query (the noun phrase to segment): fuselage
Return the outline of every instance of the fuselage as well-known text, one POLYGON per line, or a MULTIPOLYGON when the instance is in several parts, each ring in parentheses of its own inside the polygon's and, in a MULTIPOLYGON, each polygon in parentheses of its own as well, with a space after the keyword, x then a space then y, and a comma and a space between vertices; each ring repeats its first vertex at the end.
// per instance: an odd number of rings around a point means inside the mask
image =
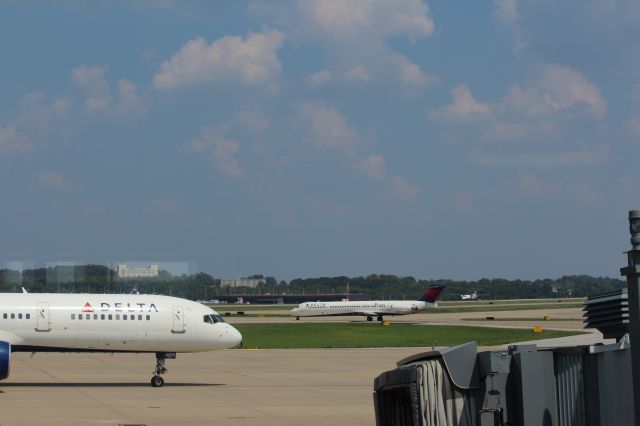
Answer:
POLYGON ((344 316, 349 315, 372 316, 404 315, 418 312, 436 305, 434 303, 419 301, 390 301, 355 301, 333 302, 305 302, 290 311, 290 315, 298 317, 319 316, 344 316))
POLYGON ((155 295, 76 294, 5 293, 0 295, 0 341, 10 342, 13 351, 94 351, 127 352, 199 352, 233 347, 240 343, 242 338, 239 332, 226 322, 213 310, 199 303, 179 298, 155 295))

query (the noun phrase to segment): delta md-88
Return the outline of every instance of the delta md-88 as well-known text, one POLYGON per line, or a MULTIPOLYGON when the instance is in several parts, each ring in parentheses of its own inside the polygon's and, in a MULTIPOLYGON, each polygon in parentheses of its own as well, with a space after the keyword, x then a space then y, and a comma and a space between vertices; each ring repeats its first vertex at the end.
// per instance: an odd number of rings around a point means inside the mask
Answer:
POLYGON ((382 322, 384 316, 402 315, 411 314, 436 306, 435 304, 445 286, 431 286, 420 298, 414 301, 395 301, 391 300, 381 301, 352 301, 330 302, 305 302, 290 311, 290 316, 295 316, 298 321, 300 317, 323 316, 366 316, 368 321, 372 321, 373 317, 377 317, 377 320, 382 322))
POLYGON ((17 293, 0 293, 0 381, 9 377, 11 352, 117 352, 156 353, 156 366, 150 384, 155 387, 163 386, 165 380, 160 376, 166 372, 165 359, 175 358, 176 353, 201 352, 234 347, 241 342, 242 336, 235 328, 228 324, 213 310, 199 303, 179 298, 156 295, 61 294, 17 293))

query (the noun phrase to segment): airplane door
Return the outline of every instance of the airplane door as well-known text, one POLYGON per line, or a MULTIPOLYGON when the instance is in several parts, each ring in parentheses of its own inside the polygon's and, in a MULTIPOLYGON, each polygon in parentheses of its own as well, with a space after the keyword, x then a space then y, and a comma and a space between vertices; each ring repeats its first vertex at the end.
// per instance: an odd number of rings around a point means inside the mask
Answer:
POLYGON ((172 310, 172 333, 185 333, 184 323, 184 319, 183 308, 179 306, 174 306, 172 310))
POLYGON ((36 331, 50 331, 51 327, 50 327, 49 304, 44 302, 37 302, 37 311, 36 315, 37 321, 36 331))

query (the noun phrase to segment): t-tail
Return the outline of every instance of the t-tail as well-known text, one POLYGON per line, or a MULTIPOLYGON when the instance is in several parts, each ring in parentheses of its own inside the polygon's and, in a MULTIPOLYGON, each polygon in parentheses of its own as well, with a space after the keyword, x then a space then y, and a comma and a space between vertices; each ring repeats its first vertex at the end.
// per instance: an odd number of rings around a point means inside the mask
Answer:
POLYGON ((435 303, 438 298, 445 287, 446 286, 439 285, 436 285, 432 286, 424 292, 422 296, 417 300, 420 301, 431 303, 435 303))

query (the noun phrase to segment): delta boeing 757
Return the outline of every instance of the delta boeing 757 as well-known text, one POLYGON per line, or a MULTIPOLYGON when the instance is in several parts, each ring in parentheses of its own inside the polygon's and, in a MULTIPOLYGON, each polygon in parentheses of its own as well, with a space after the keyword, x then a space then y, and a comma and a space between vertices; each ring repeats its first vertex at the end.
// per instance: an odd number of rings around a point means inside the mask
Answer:
POLYGON ((435 303, 445 286, 431 286, 420 298, 415 301, 395 301, 391 300, 383 301, 352 301, 330 302, 305 302, 290 311, 290 316, 295 316, 298 321, 300 317, 323 316, 367 316, 367 321, 371 321, 375 315, 378 321, 382 322, 384 316, 395 315, 403 315, 415 313, 435 306, 435 303))
POLYGON ((155 387, 163 386, 164 381, 161 375, 167 372, 164 360, 175 358, 177 353, 201 352, 234 347, 242 341, 242 335, 213 310, 199 303, 179 298, 157 295, 71 294, 5 293, 0 295, 0 381, 9 377, 11 352, 112 352, 156 353, 156 366, 150 384, 155 387))

